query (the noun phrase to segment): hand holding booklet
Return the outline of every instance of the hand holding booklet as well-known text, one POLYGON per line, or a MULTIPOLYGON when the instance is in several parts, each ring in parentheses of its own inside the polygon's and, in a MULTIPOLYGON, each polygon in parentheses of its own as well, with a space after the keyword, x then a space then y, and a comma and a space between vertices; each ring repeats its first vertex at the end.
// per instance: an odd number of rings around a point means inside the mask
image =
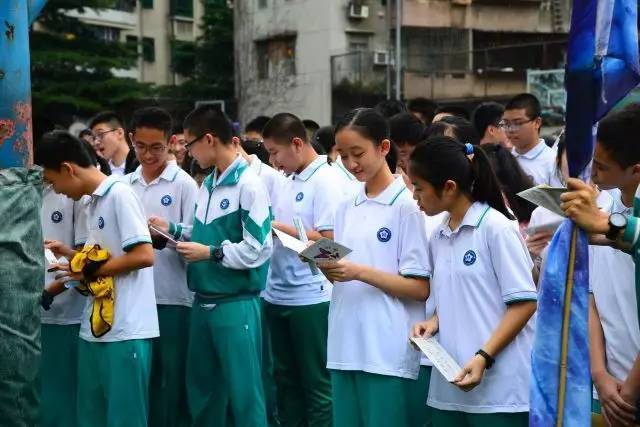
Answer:
POLYGON ((445 378, 448 382, 452 382, 461 371, 462 369, 452 357, 440 344, 434 337, 430 337, 426 338, 422 337, 411 337, 410 339, 428 358, 432 362, 434 366, 445 378))
POLYGON ((297 253, 306 260, 315 262, 338 261, 353 251, 348 248, 328 238, 322 238, 308 246, 300 240, 293 237, 288 234, 273 228, 274 233, 285 247, 297 253))

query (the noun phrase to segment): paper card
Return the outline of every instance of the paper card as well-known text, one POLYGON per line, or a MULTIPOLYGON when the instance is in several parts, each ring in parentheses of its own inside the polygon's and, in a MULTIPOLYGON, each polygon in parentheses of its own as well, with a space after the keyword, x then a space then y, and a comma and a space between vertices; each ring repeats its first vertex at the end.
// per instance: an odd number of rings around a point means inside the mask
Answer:
POLYGON ((58 263, 58 260, 50 249, 46 248, 45 248, 44 252, 45 258, 46 260, 49 265, 58 263))
POLYGON ((167 240, 167 246, 175 248, 176 247, 178 242, 171 236, 168 234, 153 226, 154 225, 149 225, 149 229, 155 233, 161 236, 167 240))
POLYGON ((568 191, 567 188, 561 187, 551 187, 543 184, 523 191, 517 195, 534 204, 545 208, 561 216, 566 217, 565 213, 560 207, 560 196, 564 193, 568 191))
POLYGON ((428 358, 432 362, 434 366, 445 378, 448 382, 452 382, 462 369, 452 357, 440 344, 434 337, 425 338, 421 337, 411 337, 410 339, 428 358))
POLYGON ((301 252, 300 255, 304 258, 316 262, 337 261, 343 258, 347 255, 352 252, 352 250, 328 238, 322 238, 301 252))
POLYGON ((549 223, 533 226, 529 226, 526 230, 527 235, 532 236, 537 233, 544 232, 555 232, 559 227, 563 221, 555 221, 549 223))
POLYGON ((305 243, 300 240, 293 237, 286 233, 281 231, 274 228, 273 231, 276 236, 285 247, 299 254, 299 253, 303 251, 308 247, 305 243))

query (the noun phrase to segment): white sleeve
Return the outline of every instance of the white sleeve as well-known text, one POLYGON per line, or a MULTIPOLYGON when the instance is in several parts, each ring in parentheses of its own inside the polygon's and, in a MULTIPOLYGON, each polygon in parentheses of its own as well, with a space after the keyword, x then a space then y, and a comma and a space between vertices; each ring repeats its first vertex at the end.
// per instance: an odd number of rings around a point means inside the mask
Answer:
MULTIPOLYGON (((336 197, 336 189, 339 186, 337 176, 333 179, 318 181, 314 190, 313 211, 313 226, 314 230, 319 232, 326 231, 333 231, 337 206, 342 201, 342 197, 336 197)), ((327 173, 325 176, 333 178, 335 175, 327 173)))
POLYGON ((88 227, 87 206, 85 203, 86 201, 83 197, 82 199, 73 203, 73 213, 74 219, 73 223, 74 231, 74 243, 75 247, 84 246, 88 239, 88 227))
POLYGON ((425 221, 422 213, 416 209, 404 214, 401 211, 400 235, 398 240, 399 248, 398 252, 399 272, 402 276, 425 278, 430 278, 430 269, 428 259, 428 236, 425 221))
POLYGON ((224 257, 221 264, 227 268, 240 270, 256 268, 262 265, 270 258, 273 245, 271 234, 272 230, 271 225, 272 220, 269 199, 266 189, 262 183, 256 180, 243 186, 240 191, 240 201, 241 221, 243 229, 243 240, 237 243, 232 243, 228 241, 222 242, 224 257))
POLYGON ((126 252, 135 246, 142 243, 151 243, 151 239, 143 206, 131 187, 122 185, 118 190, 114 198, 114 208, 118 224, 122 249, 126 252))
POLYGON ((180 221, 183 225, 192 225, 195 213, 195 208, 198 196, 199 189, 195 181, 190 176, 187 180, 186 176, 182 184, 181 201, 181 217, 180 221))
POLYGON ((503 226, 499 224, 488 231, 487 241, 494 272, 500 287, 503 300, 506 304, 515 303, 521 301, 537 301, 537 293, 532 275, 533 264, 523 239, 515 228, 511 226, 503 226))

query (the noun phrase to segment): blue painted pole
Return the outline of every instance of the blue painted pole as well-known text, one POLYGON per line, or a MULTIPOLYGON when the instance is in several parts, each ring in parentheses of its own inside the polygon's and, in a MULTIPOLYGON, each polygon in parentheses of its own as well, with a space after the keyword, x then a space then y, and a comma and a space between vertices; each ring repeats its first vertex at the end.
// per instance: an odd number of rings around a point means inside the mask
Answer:
POLYGON ((29 167, 33 161, 33 143, 31 97, 30 64, 29 41, 29 27, 46 4, 46 0, 0 0, 0 169, 15 167, 29 167))

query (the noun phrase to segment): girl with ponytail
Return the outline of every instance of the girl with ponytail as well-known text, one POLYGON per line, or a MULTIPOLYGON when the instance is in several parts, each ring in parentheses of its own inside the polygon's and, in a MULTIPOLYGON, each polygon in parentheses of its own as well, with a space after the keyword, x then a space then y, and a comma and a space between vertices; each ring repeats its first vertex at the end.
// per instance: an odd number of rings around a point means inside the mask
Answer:
POLYGON ((417 323, 412 330, 415 337, 438 333, 439 342, 463 368, 451 384, 436 370, 431 377, 428 404, 432 409, 433 426, 528 426, 530 359, 537 296, 531 273, 533 265, 521 236, 511 222, 513 218, 505 204, 498 181, 484 152, 477 146, 461 143, 447 136, 435 136, 417 147, 410 159, 409 175, 415 188, 414 197, 423 212, 430 216, 446 212, 445 220, 434 232, 429 242, 430 298, 434 298, 437 315, 428 321, 417 323))

